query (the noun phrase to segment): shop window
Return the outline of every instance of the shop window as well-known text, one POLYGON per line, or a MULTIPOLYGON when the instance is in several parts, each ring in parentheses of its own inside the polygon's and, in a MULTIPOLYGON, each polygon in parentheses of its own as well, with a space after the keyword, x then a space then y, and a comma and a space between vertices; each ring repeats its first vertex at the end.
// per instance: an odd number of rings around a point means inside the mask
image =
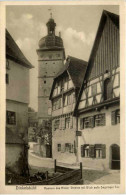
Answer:
POLYGON ((93 84, 91 87, 92 96, 95 96, 97 93, 97 84, 93 84))
POLYGON ((105 124, 105 114, 98 114, 100 115, 95 115, 95 126, 104 126, 105 124))
POLYGON ((60 152, 61 152, 61 144, 57 144, 57 151, 60 152))
POLYGON ((108 77, 104 82, 104 100, 106 100, 111 99, 112 95, 112 84, 110 79, 108 77))
POLYGON ((9 74, 6 74, 6 84, 9 84, 9 74))
POLYGON ((6 115, 7 124, 14 125, 16 124, 16 113, 14 112, 8 111, 7 110, 6 115))
POLYGON ((116 124, 120 123, 120 110, 119 109, 117 110, 112 111, 111 116, 111 121, 112 125, 116 125, 116 124))

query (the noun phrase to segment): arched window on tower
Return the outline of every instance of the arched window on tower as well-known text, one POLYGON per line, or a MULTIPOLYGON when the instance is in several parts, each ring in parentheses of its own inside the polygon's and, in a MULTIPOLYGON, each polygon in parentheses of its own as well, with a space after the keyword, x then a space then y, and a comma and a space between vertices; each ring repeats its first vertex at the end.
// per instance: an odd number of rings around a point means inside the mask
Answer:
POLYGON ((111 80, 112 79, 108 78, 104 81, 104 100, 107 100, 112 98, 112 85, 111 80))

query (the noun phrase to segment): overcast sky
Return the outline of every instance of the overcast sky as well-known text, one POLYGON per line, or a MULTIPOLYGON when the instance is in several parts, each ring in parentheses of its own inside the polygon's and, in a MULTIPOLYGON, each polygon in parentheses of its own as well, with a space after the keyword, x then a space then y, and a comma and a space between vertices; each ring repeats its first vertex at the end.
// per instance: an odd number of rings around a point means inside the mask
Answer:
POLYGON ((37 110, 38 108, 38 78, 37 80, 38 74, 38 59, 36 51, 38 48, 38 42, 43 36, 47 35, 47 31, 46 24, 51 15, 47 9, 52 8, 53 17, 56 23, 56 35, 58 35, 58 32, 61 31, 61 36, 63 40, 66 56, 70 55, 84 60, 88 61, 96 33, 103 10, 107 10, 114 13, 119 14, 119 6, 102 6, 98 6, 94 5, 94 6, 85 5, 73 6, 69 5, 61 6, 63 5, 56 6, 52 6, 40 5, 38 6, 34 5, 32 6, 7 6, 6 19, 6 26, 11 35, 14 39, 28 60, 32 63, 35 68, 30 71, 30 106, 37 110))

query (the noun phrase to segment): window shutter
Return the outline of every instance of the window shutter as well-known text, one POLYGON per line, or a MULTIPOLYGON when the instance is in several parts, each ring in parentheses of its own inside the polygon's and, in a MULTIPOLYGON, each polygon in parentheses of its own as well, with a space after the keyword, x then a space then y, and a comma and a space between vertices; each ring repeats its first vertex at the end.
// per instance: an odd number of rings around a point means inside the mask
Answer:
POLYGON ((102 158, 106 158, 106 145, 104 143, 102 146, 102 158))
POLYGON ((61 150, 62 153, 66 152, 65 151, 65 145, 62 145, 61 150))
POLYGON ((94 126, 94 117, 90 117, 90 127, 93 128, 94 126))
POLYGON ((73 117, 71 115, 70 120, 70 127, 72 130, 73 126, 73 117))
POLYGON ((84 145, 81 145, 81 157, 84 157, 84 145))
POLYGON ((62 128, 64 131, 65 127, 65 118, 62 118, 62 128))
POLYGON ((80 119, 80 130, 84 129, 83 128, 83 120, 85 119, 81 118, 80 119))
POLYGON ((116 111, 112 111, 111 116, 111 124, 114 125, 116 124, 116 111))
POLYGON ((96 157, 95 156, 95 149, 94 145, 89 145, 89 156, 92 158, 96 157))
POLYGON ((60 120, 59 129, 62 130, 62 118, 60 118, 60 120))

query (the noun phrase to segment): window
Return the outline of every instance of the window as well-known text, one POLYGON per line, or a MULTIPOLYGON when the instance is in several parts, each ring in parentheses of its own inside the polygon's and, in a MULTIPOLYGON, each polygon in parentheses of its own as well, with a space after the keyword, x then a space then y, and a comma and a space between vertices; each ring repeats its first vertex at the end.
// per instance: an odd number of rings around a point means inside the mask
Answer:
POLYGON ((67 106, 67 100, 68 96, 66 95, 65 94, 63 101, 64 104, 62 105, 67 106))
POLYGON ((74 149, 73 144, 69 143, 65 143, 65 152, 73 153, 74 151, 74 149))
POLYGON ((95 96, 97 93, 97 84, 94 84, 91 86, 92 96, 95 96))
POLYGON ((70 128, 70 117, 66 118, 65 119, 65 128, 70 128))
POLYGON ((111 116, 111 121, 112 125, 114 125, 120 123, 120 110, 118 109, 119 110, 112 111, 111 116))
POLYGON ((72 100, 73 94, 69 94, 67 99, 68 105, 72 104, 72 100))
POLYGON ((9 74, 6 74, 6 84, 9 84, 9 74))
POLYGON ((84 148, 84 156, 88 158, 89 156, 89 145, 86 145, 84 148))
POLYGON ((106 145, 102 144, 97 144, 93 145, 85 144, 86 145, 81 145, 81 157, 90 158, 88 157, 93 158, 106 158, 106 145))
POLYGON ((111 99, 112 95, 112 84, 110 79, 108 77, 104 82, 104 100, 106 100, 111 99))
POLYGON ((62 99, 60 97, 58 100, 54 100, 53 103, 53 110, 56 110, 61 108, 62 103, 62 99))
POLYGON ((105 124, 105 114, 101 114, 97 115, 84 118, 80 118, 80 130, 82 130, 88 128, 94 128, 96 126, 104 126, 105 124))
POLYGON ((61 144, 57 144, 57 151, 60 152, 61 152, 61 144))
POLYGON ((46 84, 46 81, 44 79, 44 84, 46 84))
POLYGON ((7 110, 6 115, 7 124, 15 125, 16 123, 16 113, 14 112, 8 111, 7 110))
POLYGON ((59 118, 58 120, 55 120, 54 125, 54 130, 59 129, 60 122, 59 118))
POLYGON ((98 114, 100 115, 95 115, 95 126, 104 126, 105 124, 105 114, 98 114))

